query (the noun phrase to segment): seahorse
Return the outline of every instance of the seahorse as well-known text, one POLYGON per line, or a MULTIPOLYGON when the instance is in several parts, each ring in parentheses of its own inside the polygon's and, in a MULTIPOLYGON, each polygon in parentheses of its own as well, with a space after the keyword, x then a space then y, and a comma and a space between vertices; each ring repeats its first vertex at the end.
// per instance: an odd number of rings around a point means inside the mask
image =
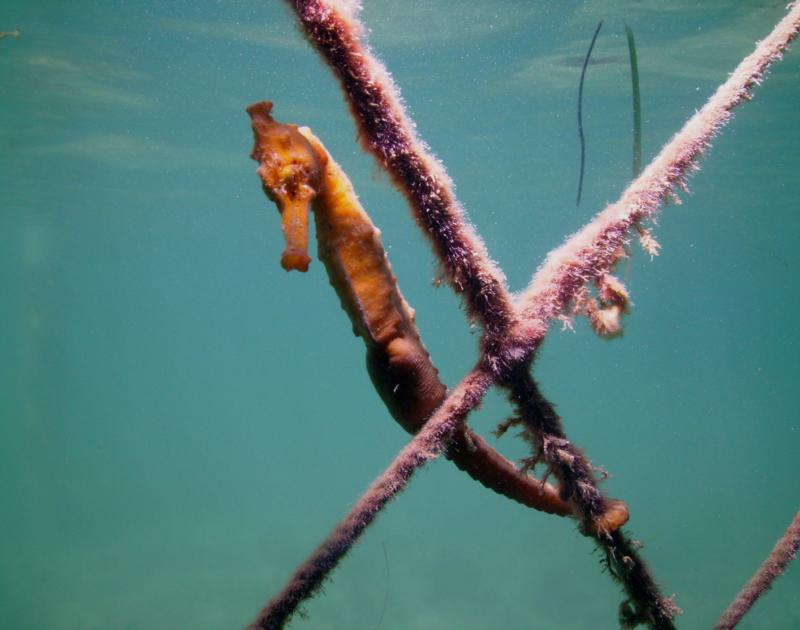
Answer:
MULTIPOLYGON (((307 271, 311 260, 308 254, 308 209, 313 208, 319 256, 355 332, 365 342, 367 370, 373 385, 394 419, 411 434, 416 433, 443 401, 447 392, 416 327, 414 312, 402 295, 382 244, 379 231, 361 205, 349 179, 309 128, 276 122, 271 115, 272 103, 263 101, 246 108, 252 122, 255 142, 251 157, 261 164, 257 170, 266 194, 279 208, 286 246, 280 258, 284 270, 307 271)), ((466 427, 456 434, 447 455, 456 465, 488 488, 536 509, 563 516, 573 514, 570 505, 560 497, 557 489, 520 472, 481 437, 466 427)))

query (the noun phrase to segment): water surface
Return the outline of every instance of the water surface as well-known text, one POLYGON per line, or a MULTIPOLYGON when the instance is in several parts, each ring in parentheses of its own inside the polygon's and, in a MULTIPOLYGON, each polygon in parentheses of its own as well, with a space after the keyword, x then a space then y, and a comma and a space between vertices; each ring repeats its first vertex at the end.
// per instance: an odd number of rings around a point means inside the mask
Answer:
MULTIPOLYGON (((316 260, 306 276, 282 272, 279 219, 256 179, 246 105, 272 99, 277 118, 311 126, 350 175, 383 236, 395 270, 445 382, 452 385, 474 363, 477 338, 448 288, 434 289, 435 264, 402 199, 356 143, 356 133, 334 79, 298 33, 285 4, 272 0, 224 2, 5 2, 0 13, 0 31, 22 30, 0 41, 0 403, 0 627, 64 629, 238 628, 245 624, 408 439, 383 408, 364 371, 363 350, 316 260)), ((554 330, 537 362, 536 377, 563 417, 568 433, 611 477, 603 486, 631 506, 631 527, 658 579, 684 610, 679 627, 707 629, 788 524, 800 502, 797 380, 800 373, 798 207, 800 51, 791 51, 719 138, 680 206, 667 207, 656 232, 663 254, 653 261, 637 247, 620 270, 635 303, 621 340, 601 342, 579 321, 574 334, 554 330)), ((368 0, 364 12, 374 47, 395 76, 422 135, 450 170, 462 202, 515 289, 522 289, 544 255, 623 190, 631 171, 632 111, 623 18, 637 33, 646 163, 783 14, 785 2, 505 1, 368 0), (581 207, 574 206, 579 154, 576 115, 579 60, 599 19, 605 22, 585 84, 586 176, 581 207)), ((586 540, 567 521, 525 510, 482 489, 446 462, 435 462, 386 511, 293 628, 614 629, 619 595, 586 540)), ((800 626, 800 568, 793 566, 741 627, 788 630, 800 626)), ((510 411, 502 397, 493 394, 471 423, 485 434, 510 411)), ((526 455, 522 442, 510 434, 495 444, 513 459, 526 455)))

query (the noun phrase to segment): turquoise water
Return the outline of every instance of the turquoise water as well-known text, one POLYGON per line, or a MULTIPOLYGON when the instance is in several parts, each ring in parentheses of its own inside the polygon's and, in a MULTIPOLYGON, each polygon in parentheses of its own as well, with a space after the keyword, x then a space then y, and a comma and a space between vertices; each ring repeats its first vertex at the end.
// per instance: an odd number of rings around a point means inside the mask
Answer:
MULTIPOLYGON (((317 260, 307 275, 285 274, 278 264, 282 243, 277 213, 264 197, 248 155, 252 142, 245 105, 269 98, 279 119, 311 126, 350 175, 383 236, 397 276, 445 381, 452 385, 474 363, 477 338, 448 288, 433 289, 434 262, 401 198, 355 142, 355 130, 331 74, 304 42, 282 2, 37 2, 5 0, 0 4, 0 31, 22 30, 0 42, 0 627, 67 629, 241 628, 408 440, 386 412, 365 375, 363 352, 317 260)), ((656 234, 664 249, 653 262, 640 250, 619 270, 635 302, 622 339, 601 342, 579 321, 575 334, 554 329, 537 362, 535 375, 562 415, 570 437, 613 476, 603 486, 631 506, 630 532, 642 541, 656 577, 684 610, 679 628, 707 628, 771 548, 800 505, 798 396, 800 180, 800 50, 793 49, 719 138, 681 205, 666 208, 656 234)), ((783 14, 785 2, 366 1, 364 13, 374 47, 391 70, 424 137, 449 169, 464 205, 515 289, 521 289, 545 254, 621 191, 630 177, 632 113, 623 18, 637 33, 646 163, 783 14), (606 20, 587 73, 584 97, 587 167, 582 206, 575 208, 579 151, 575 115, 580 61, 599 19, 606 20)), ((425 468, 375 524, 292 628, 373 629, 615 628, 619 595, 586 540, 566 521, 523 509, 479 487, 444 460, 425 468)), ((800 567, 792 566, 740 627, 778 629, 800 628, 800 567)), ((485 434, 508 413, 508 403, 494 393, 471 423, 485 434)), ((527 454, 520 440, 511 435, 493 443, 515 460, 527 454)))

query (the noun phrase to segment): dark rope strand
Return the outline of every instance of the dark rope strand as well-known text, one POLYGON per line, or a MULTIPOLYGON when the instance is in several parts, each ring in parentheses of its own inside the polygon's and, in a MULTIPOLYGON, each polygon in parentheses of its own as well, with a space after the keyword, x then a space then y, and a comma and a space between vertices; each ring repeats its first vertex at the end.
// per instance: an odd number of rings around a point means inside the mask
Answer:
POLYGON ((583 533, 592 537, 604 554, 606 565, 614 579, 623 587, 628 598, 620 605, 619 618, 622 628, 631 628, 643 623, 656 630, 674 630, 673 617, 681 611, 671 598, 664 596, 644 560, 628 537, 620 530, 609 532, 597 530, 592 524, 601 521, 604 513, 612 503, 598 487, 591 463, 585 455, 567 439, 561 421, 552 404, 544 398, 526 366, 520 366, 512 371, 504 385, 510 390, 510 400, 535 438, 535 446, 542 461, 559 481, 566 498, 574 505, 583 533))

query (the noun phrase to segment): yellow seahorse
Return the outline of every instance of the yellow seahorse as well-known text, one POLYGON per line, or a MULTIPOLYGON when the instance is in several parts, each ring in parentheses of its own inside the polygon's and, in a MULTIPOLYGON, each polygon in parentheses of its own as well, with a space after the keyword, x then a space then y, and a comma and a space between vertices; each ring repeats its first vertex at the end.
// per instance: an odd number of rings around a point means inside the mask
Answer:
MULTIPOLYGON (((421 339, 414 321, 414 312, 402 295, 380 240, 380 233, 362 207, 347 176, 309 129, 276 122, 270 115, 272 103, 260 101, 247 109, 252 120, 255 142, 251 157, 259 163, 258 171, 265 193, 279 208, 286 246, 281 257, 281 264, 285 270, 307 271, 310 261, 308 253, 308 207, 314 210, 319 259, 324 263, 331 283, 352 323, 355 334, 363 339, 367 348, 367 369, 374 386, 395 420, 410 433, 416 433, 445 398, 446 390, 421 339)), ((561 515, 571 515, 571 509, 554 488, 518 472, 515 466, 496 452, 477 434, 466 428, 455 436, 448 457, 477 480, 496 491, 537 509, 561 515)))

